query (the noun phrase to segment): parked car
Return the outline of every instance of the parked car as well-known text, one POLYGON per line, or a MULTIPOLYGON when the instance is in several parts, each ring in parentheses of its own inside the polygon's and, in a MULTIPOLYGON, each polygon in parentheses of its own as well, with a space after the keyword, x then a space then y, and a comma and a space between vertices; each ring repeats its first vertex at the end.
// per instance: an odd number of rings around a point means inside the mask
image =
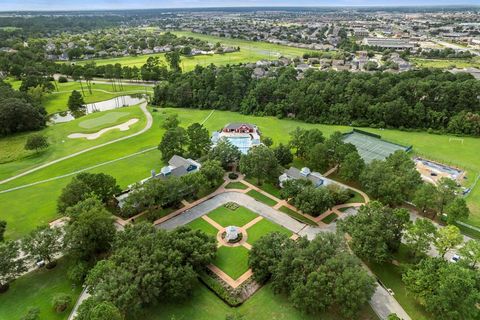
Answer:
POLYGON ((456 263, 460 260, 460 256, 456 254, 455 255, 454 254, 450 260, 450 262, 455 263, 456 263))
POLYGON ((37 260, 35 263, 38 268, 44 267, 46 263, 45 262, 44 260, 37 260))

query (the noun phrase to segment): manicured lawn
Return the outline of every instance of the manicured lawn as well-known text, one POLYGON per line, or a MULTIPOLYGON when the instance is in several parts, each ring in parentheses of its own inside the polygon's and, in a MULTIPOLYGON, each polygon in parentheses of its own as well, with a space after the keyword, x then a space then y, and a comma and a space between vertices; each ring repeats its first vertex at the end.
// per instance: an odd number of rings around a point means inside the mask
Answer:
POLYGON ((46 136, 50 145, 47 149, 39 152, 25 150, 24 146, 29 136, 33 134, 32 132, 22 133, 7 137, 0 138, 0 165, 0 180, 2 176, 1 172, 20 166, 28 166, 41 163, 61 157, 123 136, 129 135, 144 128, 146 121, 145 115, 138 106, 122 108, 120 112, 115 110, 93 113, 66 123, 61 123, 46 127, 45 129, 35 132, 46 136), (109 131, 103 134, 97 139, 93 140, 67 138, 70 133, 95 133, 102 129, 123 123, 134 118, 140 119, 138 122, 130 126, 130 129, 126 131, 114 130, 109 131))
POLYGON ((365 202, 365 200, 361 194, 355 191, 352 190, 350 191, 354 193, 354 197, 350 198, 347 202, 348 203, 361 203, 365 202))
POLYGON ((242 275, 248 270, 248 254, 249 250, 242 246, 232 247, 221 246, 217 251, 217 256, 213 263, 215 265, 232 278, 235 279, 239 278, 242 275))
POLYGON ((246 224, 257 217, 257 214, 251 211, 244 207, 239 207, 235 210, 231 210, 223 206, 220 206, 209 213, 208 217, 212 219, 219 224, 224 227, 231 226, 236 226, 240 227, 246 224))
POLYGON ((262 190, 278 198, 281 198, 280 194, 281 190, 281 188, 276 185, 269 182, 263 182, 261 185, 257 184, 257 183, 256 179, 249 179, 251 178, 245 180, 249 181, 248 182, 256 186, 262 190))
POLYGON ((313 226, 317 226, 317 224, 313 221, 294 211, 288 208, 288 207, 283 206, 279 208, 279 211, 283 212, 287 214, 293 218, 299 221, 313 226))
POLYGON ((412 295, 406 289, 401 277, 402 273, 401 268, 402 265, 408 263, 412 263, 408 254, 408 250, 406 246, 402 244, 400 247, 399 252, 395 254, 394 258, 400 263, 400 267, 390 263, 376 264, 374 263, 368 264, 370 268, 386 287, 392 289, 395 294, 395 298, 402 306, 412 319, 425 320, 434 318, 430 314, 425 311, 424 307, 420 305, 412 295))
POLYGON ((238 182, 232 182, 228 183, 225 187, 227 189, 237 189, 244 190, 248 188, 249 187, 242 183, 237 181, 238 182))
POLYGON ((200 230, 204 232, 209 235, 216 236, 218 232, 218 230, 209 223, 203 219, 202 218, 198 218, 193 221, 187 224, 187 226, 194 230, 200 230))
POLYGON ((258 201, 259 201, 269 206, 273 206, 277 204, 278 203, 274 200, 255 190, 250 190, 247 194, 258 201))
MULTIPOLYGON (((148 309, 143 318, 147 320, 159 320, 170 319, 185 320, 189 319, 202 320, 225 320, 227 315, 238 314, 243 315, 245 319, 260 320, 342 320, 345 319, 333 313, 329 313, 318 315, 311 315, 303 313, 294 308, 284 296, 275 294, 269 284, 264 286, 238 308, 231 308, 220 300, 213 292, 209 290, 202 284, 198 283, 192 291, 192 297, 182 302, 175 302, 162 304, 148 309)), ((355 320, 377 320, 377 317, 368 305, 355 320)))
POLYGON ((247 241, 249 244, 253 244, 259 239, 263 236, 273 232, 277 232, 282 233, 288 236, 292 235, 291 231, 265 218, 256 223, 246 230, 248 235, 247 241))
MULTIPOLYGON (((111 126, 117 123, 120 119, 124 119, 131 114, 130 113, 121 111, 114 111, 110 112, 106 112, 105 114, 101 114, 97 117, 94 117, 88 120, 84 120, 79 123, 78 126, 85 129, 96 129, 96 130, 100 129, 106 125, 111 126)), ((95 115, 97 114, 92 114, 95 115)))
POLYGON ((44 269, 37 270, 19 278, 12 283, 10 288, 6 293, 0 294, 0 319, 9 319, 16 320, 24 316, 30 307, 36 307, 40 309, 40 315, 41 319, 58 320, 67 318, 71 310, 81 291, 81 286, 74 287, 67 277, 67 271, 69 264, 68 259, 61 259, 56 268, 50 270, 44 269), (68 294, 72 299, 71 307, 61 314, 55 313, 52 307, 52 300, 54 296, 61 293, 68 294))
POLYGON ((339 216, 335 213, 331 213, 331 214, 324 218, 322 221, 323 222, 327 224, 329 224, 334 221, 333 220, 337 218, 339 216))

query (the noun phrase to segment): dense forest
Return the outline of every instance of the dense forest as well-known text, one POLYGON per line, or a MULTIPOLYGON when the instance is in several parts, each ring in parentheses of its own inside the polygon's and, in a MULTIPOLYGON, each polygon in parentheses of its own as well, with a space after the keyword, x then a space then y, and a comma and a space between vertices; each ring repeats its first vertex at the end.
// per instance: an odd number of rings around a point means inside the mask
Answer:
POLYGON ((467 74, 459 74, 430 70, 412 71, 398 74, 386 73, 363 73, 310 71, 305 73, 303 78, 298 79, 297 71, 292 68, 279 69, 275 77, 254 80, 251 76, 251 69, 244 67, 225 67, 217 68, 212 66, 206 68, 198 67, 192 72, 177 75, 156 87, 153 102, 158 105, 170 105, 187 108, 210 108, 240 112, 246 114, 276 116, 280 118, 289 117, 313 123, 337 124, 389 128, 414 129, 428 129, 461 134, 480 135, 480 82, 467 74))

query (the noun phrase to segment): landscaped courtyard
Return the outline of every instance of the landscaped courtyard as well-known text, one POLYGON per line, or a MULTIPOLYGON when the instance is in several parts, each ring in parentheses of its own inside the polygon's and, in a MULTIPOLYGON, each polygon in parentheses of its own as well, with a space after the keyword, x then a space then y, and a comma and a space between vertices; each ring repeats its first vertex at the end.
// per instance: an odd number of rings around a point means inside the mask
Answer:
MULTIPOLYGON (((248 252, 253 244, 264 235, 273 232, 279 232, 290 236, 294 235, 291 231, 261 216, 246 208, 233 203, 228 203, 213 210, 206 215, 196 219, 188 224, 190 228, 204 231, 204 232, 217 238, 219 247, 217 252, 217 256, 213 264, 230 278, 223 279, 228 283, 237 280, 248 271, 248 252), (234 243, 227 243, 219 237, 224 230, 230 226, 237 226, 242 234, 240 242, 234 243)), ((210 268, 214 273, 216 268, 210 268)), ((222 278, 222 274, 218 274, 222 278)))

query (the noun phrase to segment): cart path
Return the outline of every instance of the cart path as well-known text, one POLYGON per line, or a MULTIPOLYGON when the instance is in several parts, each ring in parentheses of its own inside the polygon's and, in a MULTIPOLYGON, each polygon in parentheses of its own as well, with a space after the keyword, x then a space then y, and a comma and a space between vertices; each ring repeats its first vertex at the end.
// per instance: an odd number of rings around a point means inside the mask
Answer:
POLYGON ((0 181, 0 185, 11 181, 16 179, 27 175, 42 169, 52 165, 77 156, 90 151, 101 148, 114 143, 132 138, 144 133, 149 130, 152 126, 153 122, 153 118, 151 114, 147 108, 147 102, 145 101, 139 106, 145 115, 147 120, 145 127, 141 130, 137 132, 130 135, 113 140, 97 145, 87 148, 64 157, 59 158, 55 160, 48 162, 36 167, 16 175, 6 179, 0 181))

